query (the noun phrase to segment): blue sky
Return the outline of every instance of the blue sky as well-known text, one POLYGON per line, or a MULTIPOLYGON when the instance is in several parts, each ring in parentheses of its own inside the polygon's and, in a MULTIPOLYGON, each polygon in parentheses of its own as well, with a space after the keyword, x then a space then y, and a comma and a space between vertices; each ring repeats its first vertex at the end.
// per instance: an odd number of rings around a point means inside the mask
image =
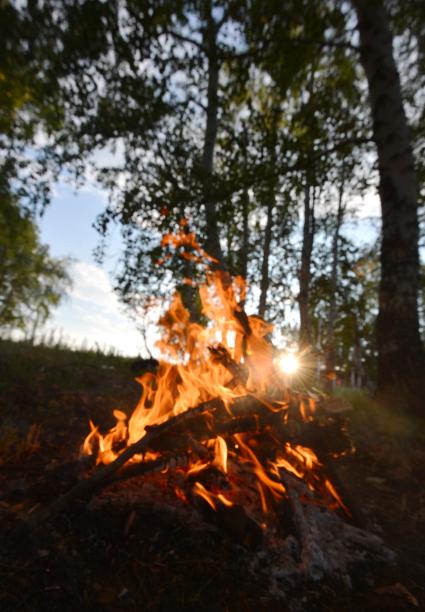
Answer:
POLYGON ((68 342, 76 346, 86 345, 91 347, 97 344, 106 348, 112 348, 124 355, 138 355, 142 350, 143 343, 134 324, 125 313, 112 289, 110 277, 118 260, 121 242, 118 229, 112 235, 107 252, 104 265, 100 266, 94 261, 93 251, 99 241, 99 235, 93 227, 96 216, 105 209, 106 197, 102 191, 90 186, 82 188, 76 193, 70 185, 62 182, 55 186, 53 199, 39 223, 42 242, 49 244, 51 254, 56 257, 71 257, 70 273, 73 281, 73 286, 64 302, 56 309, 46 325, 46 330, 54 330, 68 342))
MULTIPOLYGON (((112 289, 111 276, 117 264, 121 249, 121 240, 118 227, 114 229, 108 243, 104 264, 101 266, 94 261, 93 252, 99 241, 99 235, 93 227, 96 216, 104 210, 107 199, 106 193, 93 185, 88 184, 76 192, 73 187, 65 182, 61 182, 55 186, 51 205, 47 208, 40 222, 41 241, 49 245, 51 254, 56 257, 71 257, 70 273, 73 281, 73 286, 64 302, 56 309, 46 325, 46 331, 53 330, 71 345, 78 346, 85 345, 91 347, 98 345, 104 348, 112 348, 121 354, 133 356, 144 352, 144 343, 133 322, 125 313, 112 289)), ((357 237, 360 242, 370 242, 376 235, 376 231, 368 217, 379 214, 378 197, 370 192, 361 205, 363 219, 355 226, 345 228, 352 237, 357 237)), ((154 350, 155 334, 153 328, 148 337, 149 350, 154 350)), ((353 206, 359 206, 360 202, 353 201, 353 206)))

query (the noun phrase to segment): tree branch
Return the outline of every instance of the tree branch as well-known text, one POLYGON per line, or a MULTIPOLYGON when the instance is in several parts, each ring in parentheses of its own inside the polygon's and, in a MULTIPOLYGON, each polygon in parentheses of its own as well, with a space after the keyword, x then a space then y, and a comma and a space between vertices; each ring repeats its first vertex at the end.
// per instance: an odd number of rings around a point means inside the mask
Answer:
POLYGON ((171 36, 180 41, 189 44, 193 45, 203 52, 206 55, 207 51, 203 44, 198 41, 194 39, 179 33, 172 30, 164 29, 166 30, 162 30, 161 34, 165 34, 167 36, 171 36))

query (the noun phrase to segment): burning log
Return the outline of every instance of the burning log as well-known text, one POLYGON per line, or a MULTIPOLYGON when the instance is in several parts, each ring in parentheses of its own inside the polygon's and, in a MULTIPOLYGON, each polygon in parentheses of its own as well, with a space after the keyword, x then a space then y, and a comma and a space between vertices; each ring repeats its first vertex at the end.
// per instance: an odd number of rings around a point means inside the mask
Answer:
MULTIPOLYGON (((315 526, 310 524, 305 515, 300 499, 298 491, 299 487, 294 486, 296 482, 294 478, 284 470, 281 470, 281 478, 287 491, 289 500, 298 537, 301 544, 301 550, 300 569, 303 574, 314 580, 321 579, 325 566, 325 560, 324 553, 319 546, 314 528, 315 526)), ((303 493, 307 493, 304 489, 303 493)))
MULTIPOLYGON (((27 522, 27 526, 31 531, 46 521, 50 520, 65 509, 74 499, 82 499, 92 495, 110 481, 113 475, 135 455, 145 453, 156 439, 170 431, 176 425, 180 425, 186 421, 193 417, 192 411, 188 411, 160 424, 150 427, 145 436, 125 449, 112 463, 106 464, 97 469, 91 477, 86 480, 82 481, 48 507, 33 515, 27 522)), ((216 401, 212 400, 201 405, 196 408, 197 415, 215 409, 216 401)))
POLYGON ((234 382, 230 381, 230 385, 239 383, 246 384, 249 373, 247 369, 243 367, 234 360, 227 349, 222 344, 215 347, 211 346, 208 347, 213 363, 220 363, 231 373, 234 378, 234 382))
POLYGON ((196 482, 189 494, 190 501, 200 512, 207 521, 219 527, 229 534, 232 539, 248 548, 255 548, 262 542, 263 534, 259 525, 249 516, 244 508, 241 504, 229 504, 223 497, 217 496, 213 497, 203 486, 196 482))
POLYGON ((250 395, 237 399, 230 407, 231 417, 223 401, 218 398, 203 403, 160 424, 148 427, 145 436, 125 449, 113 462, 97 468, 91 476, 79 483, 49 506, 32 515, 27 524, 31 531, 63 511, 75 500, 87 499, 112 482, 146 474, 167 467, 167 459, 163 458, 145 463, 126 464, 136 455, 141 455, 149 451, 171 451, 175 453, 188 450, 195 439, 198 445, 218 435, 232 435, 238 433, 257 433, 261 431, 270 431, 280 443, 287 442, 304 446, 312 446, 326 449, 328 453, 341 451, 341 440, 335 437, 336 430, 333 422, 323 424, 313 423, 284 423, 285 410, 281 410, 274 412, 269 409, 259 400, 250 395), (338 441, 333 446, 329 445, 331 440, 338 441))

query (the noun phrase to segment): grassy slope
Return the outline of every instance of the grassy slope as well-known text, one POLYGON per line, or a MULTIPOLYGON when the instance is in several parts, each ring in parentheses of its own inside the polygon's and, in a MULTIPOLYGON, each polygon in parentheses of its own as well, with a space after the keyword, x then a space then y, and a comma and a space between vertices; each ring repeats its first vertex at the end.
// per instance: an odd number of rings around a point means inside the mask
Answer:
POLYGON ((133 378, 130 366, 132 360, 125 358, 93 351, 75 351, 62 347, 32 346, 23 342, 0 341, 0 456, 25 448, 25 440, 32 426, 37 425, 41 445, 47 444, 60 450, 64 444, 68 453, 77 452, 82 437, 88 429, 88 419, 92 418, 103 426, 112 425, 112 410, 118 408, 130 414, 139 397, 139 387, 133 378))

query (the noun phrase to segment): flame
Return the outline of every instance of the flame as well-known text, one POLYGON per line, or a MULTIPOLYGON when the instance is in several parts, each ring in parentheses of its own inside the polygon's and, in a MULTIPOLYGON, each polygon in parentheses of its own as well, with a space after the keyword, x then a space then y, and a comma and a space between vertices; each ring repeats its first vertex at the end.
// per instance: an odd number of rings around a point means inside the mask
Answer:
POLYGON ((216 468, 224 473, 227 473, 227 445, 225 441, 222 437, 218 436, 215 441, 215 445, 214 450, 215 454, 214 459, 212 463, 216 468))
MULTIPOLYGON (((266 338, 274 330, 272 325, 255 315, 247 315, 241 305, 246 299, 246 286, 242 278, 232 279, 223 273, 213 272, 207 268, 205 272, 206 281, 199 289, 203 315, 208 319, 205 326, 193 322, 178 293, 172 297, 170 305, 158 321, 162 336, 156 345, 162 356, 156 373, 148 372, 137 379, 141 387, 140 399, 130 418, 121 410, 114 410, 115 425, 105 434, 90 420, 90 430, 83 444, 82 453, 96 455, 97 463, 110 463, 128 446, 143 438, 148 428, 189 410, 208 400, 220 397, 231 417, 233 403, 236 398, 250 394, 273 412, 282 412, 282 418, 286 419, 290 400, 297 396, 289 396, 288 383, 280 374, 273 346, 266 338)), ((320 488, 348 512, 332 484, 320 476, 321 464, 313 451, 302 446, 287 444, 283 446, 275 462, 263 465, 245 437, 239 434, 227 437, 232 442, 230 456, 226 439, 211 432, 211 441, 206 442, 199 461, 192 461, 186 471, 186 477, 197 478, 207 467, 212 466, 231 482, 232 461, 235 455, 247 466, 254 476, 262 511, 268 513, 270 505, 286 496, 285 486, 279 480, 279 469, 285 469, 298 478, 303 478, 311 489, 320 488)), ((198 264, 214 262, 197 243, 194 234, 188 231, 188 224, 183 222, 181 234, 164 236, 162 244, 165 249, 183 249, 183 255, 198 264)), ((197 480, 192 489, 193 493, 201 497, 215 510, 220 506, 231 506, 232 502, 220 492, 213 493, 197 480)), ((311 419, 315 409, 314 398, 297 397, 300 414, 305 421, 311 419)), ((133 456, 132 461, 144 461, 156 454, 133 456)), ((184 494, 179 490, 178 496, 184 500, 184 494)))
POLYGON ((286 492, 285 488, 282 483, 272 480, 267 474, 264 468, 250 447, 243 441, 243 436, 239 434, 235 434, 234 437, 244 452, 247 458, 252 462, 253 468, 253 472, 256 476, 258 480, 257 487, 258 487, 261 499, 261 504, 264 512, 266 512, 268 508, 265 497, 263 487, 270 492, 273 497, 277 500, 281 499, 286 492))
POLYGON ((130 445, 144 436, 146 428, 192 408, 202 402, 217 397, 229 402, 240 395, 250 391, 259 396, 266 391, 274 375, 272 347, 263 337, 272 331, 272 326, 253 316, 247 317, 240 308, 239 302, 245 295, 244 283, 239 277, 228 286, 224 286, 220 275, 211 273, 208 277, 207 283, 200 288, 203 313, 210 319, 206 328, 190 321, 190 316, 179 295, 175 294, 167 311, 159 320, 162 336, 157 345, 166 361, 160 361, 157 373, 147 372, 137 379, 142 388, 141 398, 127 424, 123 413, 115 410, 116 424, 107 434, 102 435, 94 424, 90 423, 90 431, 83 445, 83 453, 93 454, 98 446, 98 461, 106 463, 114 460, 119 453, 115 449, 117 444, 125 442, 130 445), (248 382, 238 381, 231 386, 232 374, 220 363, 215 363, 210 357, 208 347, 222 345, 236 364, 244 364, 248 373, 248 382))
POLYGON ((310 449, 299 445, 292 446, 289 444, 285 444, 284 455, 279 456, 275 464, 275 468, 283 468, 297 477, 306 481, 310 489, 314 489, 318 487, 322 488, 324 493, 329 493, 337 506, 343 509, 348 516, 352 515, 335 488, 328 478, 321 476, 321 464, 314 452, 310 449))
POLYGON ((331 494, 339 505, 346 513, 347 515, 351 517, 351 513, 344 503, 343 502, 340 496, 331 482, 327 479, 325 479, 325 485, 327 489, 331 494))
POLYGON ((197 481, 194 485, 193 490, 195 494, 201 497, 210 505, 213 510, 217 511, 217 500, 226 507, 230 507, 234 504, 221 493, 217 495, 207 490, 202 484, 197 481))
POLYGON ((186 474, 192 476, 200 473, 206 469, 210 465, 214 466, 218 470, 225 474, 227 473, 227 445, 224 439, 219 435, 214 442, 214 458, 210 464, 210 462, 200 461, 197 462, 191 466, 186 474))

